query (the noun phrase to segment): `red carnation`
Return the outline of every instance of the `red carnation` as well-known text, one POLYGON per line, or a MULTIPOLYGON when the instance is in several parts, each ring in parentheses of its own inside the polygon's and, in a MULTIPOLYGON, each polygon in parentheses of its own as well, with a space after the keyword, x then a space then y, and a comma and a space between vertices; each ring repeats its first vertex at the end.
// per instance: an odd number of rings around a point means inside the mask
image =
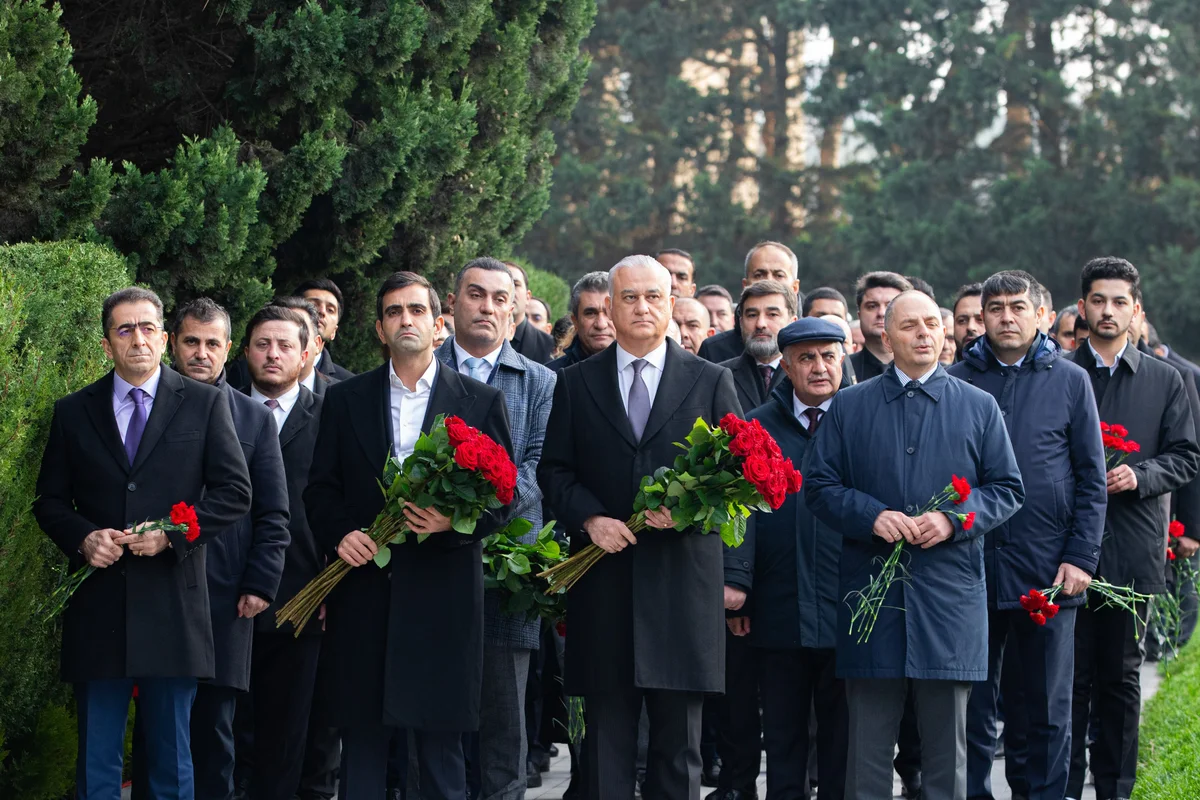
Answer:
POLYGON ((1047 621, 1047 617, 1041 612, 1031 612, 1030 617, 1036 624, 1040 626, 1044 626, 1047 621))
POLYGON ((1185 531, 1185 528, 1183 524, 1177 520, 1173 520, 1169 525, 1169 535, 1174 538, 1179 538, 1183 536, 1185 531))
POLYGON ((968 498, 971 492, 971 487, 967 479, 961 478, 957 475, 953 475, 951 484, 953 491, 957 494, 957 498, 952 500, 956 504, 961 504, 968 498))
POLYGON ((964 531, 970 531, 975 522, 976 512, 969 512, 962 521, 964 531))
POLYGON ((1111 433, 1111 427, 1108 423, 1101 421, 1100 426, 1102 433, 1106 434, 1111 433))
POLYGON ((1060 606, 1054 603, 1047 603, 1043 609, 1043 613, 1047 620, 1052 619, 1058 613, 1060 606))
POLYGON ((1039 610, 1042 606, 1042 603, 1029 595, 1022 595, 1019 601, 1022 608, 1027 611, 1031 612, 1039 610))
POLYGON ((1115 436, 1122 438, 1127 437, 1129 434, 1128 430, 1123 426, 1118 424, 1110 425, 1110 432, 1115 436))
POLYGON ((1140 446, 1137 442, 1130 440, 1124 441, 1124 452, 1129 453, 1133 453, 1140 452, 1140 446))
POLYGON ((1167 560, 1172 561, 1176 560, 1176 554, 1172 549, 1168 548, 1166 551, 1167 560))
POLYGON ((200 528, 194 506, 181 502, 174 505, 171 510, 170 519, 172 524, 186 526, 185 541, 192 542, 198 539, 200 535, 200 528))

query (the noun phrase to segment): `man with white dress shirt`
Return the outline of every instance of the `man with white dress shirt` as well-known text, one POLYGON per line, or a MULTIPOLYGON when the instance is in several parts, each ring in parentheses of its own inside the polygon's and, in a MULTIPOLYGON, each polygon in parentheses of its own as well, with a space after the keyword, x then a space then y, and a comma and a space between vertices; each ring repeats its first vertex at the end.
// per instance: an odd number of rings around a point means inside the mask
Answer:
MULTIPOLYGON (((524 518, 534 526, 523 540, 533 543, 542 524, 542 492, 535 481, 555 384, 553 371, 517 353, 506 337, 513 306, 514 284, 508 267, 496 258, 482 257, 470 261, 458 272, 454 291, 448 298, 454 316, 455 334, 436 351, 441 363, 503 392, 508 413, 518 477, 518 498, 511 508, 507 519, 524 518)), ((527 736, 525 722, 525 693, 531 654, 539 647, 539 619, 502 613, 498 590, 485 594, 483 699, 476 754, 469 760, 479 768, 469 776, 473 796, 486 800, 521 800, 526 790, 527 736)))
POLYGON ((346 800, 377 800, 386 793, 389 744, 397 727, 413 731, 421 795, 426 800, 466 800, 462 737, 479 728, 483 668, 484 610, 481 541, 509 514, 506 507, 482 516, 473 535, 457 534, 445 512, 408 503, 402 509, 411 533, 431 535, 422 543, 413 535, 403 544, 391 544, 391 560, 382 569, 372 561, 379 549, 365 533, 385 503, 377 485, 389 455, 405 460, 439 414, 458 416, 513 452, 503 394, 497 389, 441 366, 434 356, 433 337, 443 324, 437 294, 426 279, 408 271, 389 275, 377 293, 376 333, 391 358, 379 368, 331 386, 326 396, 309 485, 303 494, 308 520, 324 552, 335 552, 352 568, 327 600, 326 635, 319 700, 329 724, 343 729, 343 775, 338 795, 346 800))

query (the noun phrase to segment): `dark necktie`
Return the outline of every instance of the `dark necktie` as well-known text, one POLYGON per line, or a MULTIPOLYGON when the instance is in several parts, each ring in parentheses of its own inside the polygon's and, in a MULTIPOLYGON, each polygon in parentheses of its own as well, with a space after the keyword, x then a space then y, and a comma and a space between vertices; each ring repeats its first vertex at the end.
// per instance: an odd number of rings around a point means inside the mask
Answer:
POLYGON ((775 370, 771 365, 759 364, 758 369, 763 381, 764 391, 769 393, 772 379, 775 370))
POLYGON ((124 444, 129 464, 133 465, 147 421, 147 413, 145 405, 146 392, 138 387, 130 388, 127 396, 132 399, 135 405, 132 416, 128 425, 124 444))
POLYGON ((819 408, 812 407, 807 409, 803 412, 808 421, 808 430, 810 434, 815 434, 824 412, 819 408))
POLYGON ((642 378, 642 372, 648 362, 643 359, 638 359, 632 362, 634 373, 633 380, 630 386, 627 402, 627 415, 636 439, 640 441, 644 432, 650 412, 650 403, 648 390, 642 378))

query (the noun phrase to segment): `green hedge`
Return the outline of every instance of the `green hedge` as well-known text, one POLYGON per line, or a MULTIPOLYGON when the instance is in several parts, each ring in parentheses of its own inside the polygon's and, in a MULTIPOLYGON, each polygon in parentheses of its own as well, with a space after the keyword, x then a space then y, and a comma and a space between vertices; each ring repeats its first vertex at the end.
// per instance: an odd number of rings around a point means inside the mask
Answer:
POLYGON ((1139 737, 1139 760, 1137 781, 1133 795, 1134 800, 1195 800, 1200 797, 1200 639, 1194 639, 1183 650, 1178 658, 1169 663, 1169 673, 1144 709, 1139 737))
POLYGON ((570 285, 562 278, 557 275, 533 266, 527 259, 517 258, 513 262, 520 264, 526 271, 528 279, 529 289, 533 295, 546 301, 550 306, 550 318, 552 322, 567 314, 570 290, 570 285))
POLYGON ((131 280, 124 260, 109 249, 93 245, 63 242, 0 247, 0 797, 43 800, 63 797, 72 787, 76 748, 74 719, 68 692, 58 678, 59 631, 37 620, 33 610, 56 582, 55 569, 66 562, 36 524, 30 509, 54 400, 98 378, 107 368, 100 344, 102 299, 131 280))

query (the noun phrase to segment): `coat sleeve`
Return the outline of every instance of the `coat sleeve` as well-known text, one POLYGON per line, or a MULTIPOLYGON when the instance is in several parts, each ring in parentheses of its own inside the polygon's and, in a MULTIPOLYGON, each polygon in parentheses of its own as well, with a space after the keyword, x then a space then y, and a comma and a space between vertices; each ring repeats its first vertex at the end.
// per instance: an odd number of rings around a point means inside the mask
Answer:
POLYGON ((187 541, 182 531, 166 532, 179 563, 186 559, 194 549, 200 547, 250 511, 252 490, 248 470, 225 394, 217 391, 209 409, 207 430, 204 441, 203 464, 204 494, 195 507, 200 527, 200 536, 192 542, 187 541))
POLYGON ((63 428, 63 410, 60 402, 56 402, 50 427, 49 436, 41 462, 36 485, 36 495, 32 509, 39 526, 69 558, 77 558, 84 539, 100 527, 76 511, 73 500, 74 495, 71 468, 68 456, 67 435, 63 428))
POLYGON ((1024 488, 1009 435, 998 405, 993 397, 985 394, 985 401, 980 406, 976 435, 980 442, 980 460, 976 467, 977 483, 966 502, 957 508, 957 513, 976 513, 975 521, 970 530, 966 530, 953 512, 949 515, 955 527, 953 541, 964 541, 980 537, 1003 523, 1020 509, 1025 499, 1024 488))
POLYGON ((609 512, 597 497, 578 480, 573 457, 574 425, 568 385, 569 378, 564 370, 556 383, 553 402, 548 418, 542 456, 537 471, 538 482, 550 508, 569 535, 579 535, 583 530, 583 522, 594 516, 608 516, 609 512))
POLYGON ((847 477, 849 472, 844 396, 840 393, 835 396, 832 404, 817 432, 812 457, 808 464, 808 473, 804 475, 805 502, 816 517, 848 539, 868 541, 872 538, 875 519, 889 506, 872 496, 850 487, 847 477))
POLYGON ((1098 410, 1090 383, 1086 375, 1080 375, 1073 392, 1068 443, 1075 487, 1072 529, 1068 532, 1061 560, 1094 575, 1097 568, 1107 506, 1106 473, 1098 410))
MULTIPOLYGON (((529 407, 528 415, 529 429, 526 433, 526 444, 522 459, 518 466, 517 498, 511 508, 510 518, 540 519, 543 496, 537 481, 537 471, 542 455, 547 425, 554 394, 555 377, 552 372, 545 382, 537 381, 535 390, 527 400, 529 407)), ((538 532, 536 524, 525 539, 528 543, 534 541, 538 532)))
MULTIPOLYGON (((734 548, 723 544, 724 554, 724 584, 744 591, 749 595, 753 587, 753 579, 755 560, 756 522, 760 512, 751 512, 747 525, 745 537, 741 546, 734 548)), ((744 608, 738 614, 743 614, 744 608)))
POLYGON ((1136 491, 1139 499, 1153 498, 1179 489, 1195 478, 1200 465, 1200 447, 1197 443, 1195 426, 1192 419, 1192 413, 1181 378, 1176 370, 1171 369, 1168 376, 1167 397, 1159 430, 1159 445, 1155 456, 1132 465, 1138 484, 1136 491))
POLYGON ((288 524, 290 520, 289 501, 280 443, 273 415, 263 415, 252 457, 248 465, 253 494, 251 502, 251 543, 239 590, 240 594, 254 594, 269 602, 274 602, 284 567, 285 552, 291 540, 288 524))
POLYGON ((350 418, 344 407, 344 392, 326 392, 322 406, 319 427, 307 485, 303 495, 304 506, 311 531, 320 548, 335 557, 337 547, 346 534, 359 528, 353 518, 347 513, 344 486, 345 465, 341 463, 342 446, 340 440, 342 436, 349 435, 350 418))

